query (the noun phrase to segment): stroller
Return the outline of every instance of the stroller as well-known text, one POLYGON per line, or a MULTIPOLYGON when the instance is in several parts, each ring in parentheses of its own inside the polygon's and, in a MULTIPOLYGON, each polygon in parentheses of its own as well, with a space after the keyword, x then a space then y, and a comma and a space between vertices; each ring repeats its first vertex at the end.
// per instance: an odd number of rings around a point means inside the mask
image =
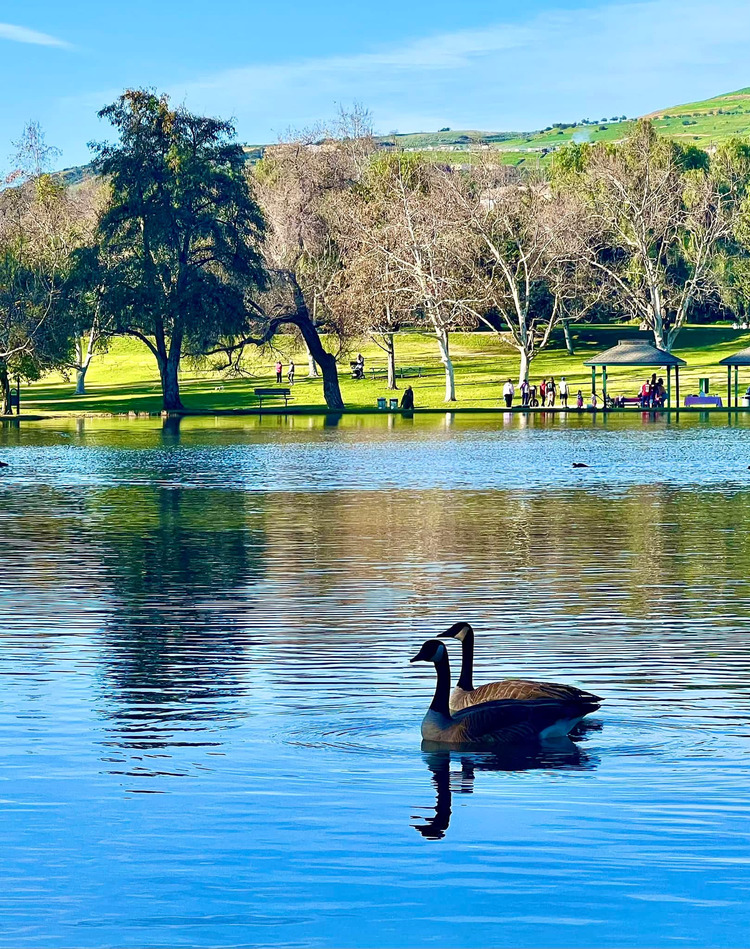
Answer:
POLYGON ((539 407, 539 402, 537 398, 537 386, 530 386, 529 389, 528 400, 527 405, 530 407, 539 407))
POLYGON ((351 372, 351 378, 354 379, 361 380, 365 378, 364 371, 364 363, 357 361, 350 362, 351 372))

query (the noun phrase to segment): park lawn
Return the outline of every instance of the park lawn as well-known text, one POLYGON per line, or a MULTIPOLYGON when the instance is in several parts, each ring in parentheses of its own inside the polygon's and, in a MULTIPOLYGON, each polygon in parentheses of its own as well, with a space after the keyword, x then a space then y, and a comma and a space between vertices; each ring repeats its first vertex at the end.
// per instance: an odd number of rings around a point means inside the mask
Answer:
MULTIPOLYGON (((105 413, 158 413, 161 409, 161 391, 155 361, 146 347, 134 339, 115 339, 107 351, 96 356, 88 373, 86 396, 75 397, 73 382, 54 375, 22 389, 22 403, 24 412, 88 414, 105 413)), ((366 381, 351 380, 348 363, 358 349, 339 360, 342 393, 348 409, 376 408, 377 398, 399 396, 406 384, 414 386, 416 408, 444 408, 444 373, 433 337, 404 331, 396 338, 397 366, 422 368, 422 376, 398 380, 399 393, 388 393, 383 376, 373 381, 369 375, 371 365, 385 370, 385 354, 372 342, 360 344, 369 371, 366 381)), ((457 408, 498 409, 503 381, 510 377, 517 383, 518 356, 508 344, 492 333, 452 333, 451 344, 456 376, 457 408)), ((206 367, 182 366, 181 387, 183 402, 187 411, 208 412, 257 408, 254 387, 276 386, 273 368, 277 353, 269 350, 250 354, 241 377, 230 377, 206 367)), ((681 396, 698 391, 698 377, 711 378, 711 391, 726 394, 726 369, 717 365, 720 359, 750 344, 750 335, 720 325, 685 327, 674 351, 689 364, 681 373, 681 396)), ((573 327, 576 353, 571 357, 560 341, 533 360, 530 381, 537 385, 543 376, 566 377, 574 396, 579 387, 587 397, 590 390, 590 370, 582 363, 594 354, 616 343, 618 338, 634 335, 632 325, 573 327)), ((307 379, 307 357, 291 336, 277 339, 279 353, 286 366, 291 355, 298 366, 291 404, 295 409, 324 410, 321 379, 307 379)), ((608 386, 611 395, 636 394, 641 383, 654 370, 610 368, 608 386)), ((742 392, 750 382, 750 374, 740 379, 742 392)))

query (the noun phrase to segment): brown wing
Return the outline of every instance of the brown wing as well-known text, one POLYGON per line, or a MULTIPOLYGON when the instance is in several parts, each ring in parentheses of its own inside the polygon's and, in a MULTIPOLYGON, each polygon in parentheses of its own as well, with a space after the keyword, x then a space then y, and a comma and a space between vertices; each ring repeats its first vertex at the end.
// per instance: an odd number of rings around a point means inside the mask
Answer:
POLYGON ((548 699, 566 702, 576 702, 597 703, 602 700, 597 696, 574 687, 558 683, 519 679, 508 679, 486 684, 468 692, 460 692, 456 689, 451 699, 451 706, 460 709, 493 701, 508 700, 516 700, 525 701, 541 699, 548 699))
POLYGON ((535 699, 527 700, 507 699, 489 702, 463 709, 453 716, 452 741, 462 742, 490 742, 494 744, 511 744, 531 741, 537 738, 541 732, 561 721, 573 721, 599 708, 597 703, 574 701, 559 701, 551 699, 535 699))

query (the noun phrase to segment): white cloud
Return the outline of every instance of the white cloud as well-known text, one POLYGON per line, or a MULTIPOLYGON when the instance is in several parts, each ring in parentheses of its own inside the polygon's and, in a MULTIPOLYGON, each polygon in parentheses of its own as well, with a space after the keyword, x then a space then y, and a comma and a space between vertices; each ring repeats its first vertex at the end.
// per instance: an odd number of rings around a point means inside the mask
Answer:
POLYGON ((24 27, 16 25, 4 23, 0 23, 0 39, 16 42, 28 44, 66 48, 70 48, 70 44, 56 37, 24 27))
POLYGON ((481 28, 419 38, 384 49, 368 50, 349 55, 306 59, 283 63, 257 63, 218 72, 172 88, 172 95, 197 110, 235 116, 241 136, 248 139, 268 138, 270 130, 309 123, 332 114, 334 103, 360 100, 372 108, 379 128, 409 130, 420 124, 503 129, 528 128, 591 114, 641 113, 750 84, 745 50, 750 39, 750 4, 742 0, 643 0, 639 2, 605 3, 595 8, 541 13, 520 24, 493 24, 481 28))

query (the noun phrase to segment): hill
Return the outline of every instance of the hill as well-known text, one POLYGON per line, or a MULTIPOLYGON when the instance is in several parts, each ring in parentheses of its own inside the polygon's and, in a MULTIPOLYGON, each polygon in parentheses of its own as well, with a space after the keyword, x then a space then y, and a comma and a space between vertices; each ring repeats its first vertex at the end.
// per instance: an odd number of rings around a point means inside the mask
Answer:
MULTIPOLYGON (((457 159, 456 152, 470 153, 478 149, 494 149, 501 153, 502 160, 510 164, 519 165, 526 162, 542 160, 561 145, 576 142, 617 141, 626 136, 629 122, 626 116, 596 119, 586 119, 573 123, 557 123, 542 130, 522 133, 484 132, 445 129, 438 133, 419 133, 386 137, 381 140, 384 144, 391 142, 407 149, 428 150, 454 163, 457 159)), ((708 148, 734 136, 750 136, 750 87, 701 101, 684 104, 652 112, 643 117, 651 118, 660 134, 674 139, 708 148)))
MULTIPOLYGON (((544 129, 530 132, 462 130, 446 128, 433 132, 395 133, 377 138, 380 147, 428 152, 435 160, 455 164, 471 163, 473 153, 490 149, 496 152, 504 163, 520 166, 526 163, 544 162, 559 146, 573 142, 617 141, 626 136, 630 120, 625 116, 614 116, 610 118, 585 119, 572 123, 556 123, 544 129)), ((750 136, 750 87, 701 101, 679 105, 650 113, 644 117, 652 119, 660 134, 708 149, 734 136, 750 136)), ((76 184, 91 173, 87 165, 62 170, 59 174, 67 184, 76 184)), ((261 159, 266 145, 244 145, 247 161, 253 163, 261 159)))

